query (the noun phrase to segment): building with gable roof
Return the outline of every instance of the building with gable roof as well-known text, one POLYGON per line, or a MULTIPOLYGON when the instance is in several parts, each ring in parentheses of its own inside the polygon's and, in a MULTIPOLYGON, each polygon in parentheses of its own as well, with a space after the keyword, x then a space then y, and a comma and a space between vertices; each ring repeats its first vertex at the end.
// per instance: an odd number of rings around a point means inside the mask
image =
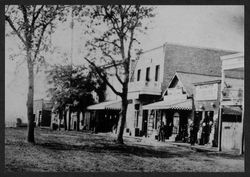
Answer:
POLYGON ((221 78, 218 76, 204 75, 200 74, 192 73, 177 71, 171 79, 169 84, 167 88, 163 94, 163 101, 161 101, 143 106, 144 111, 145 109, 145 115, 148 111, 148 118, 150 122, 148 128, 148 136, 155 136, 159 124, 162 122, 166 125, 168 130, 166 138, 170 138, 172 140, 179 140, 188 141, 185 139, 189 137, 188 125, 192 118, 192 111, 195 106, 194 94, 195 88, 194 83, 204 81, 209 81, 218 80, 221 78), (151 115, 155 114, 155 116, 151 115))
MULTIPOLYGON (((220 108, 221 104, 221 77, 194 73, 190 73, 177 71, 170 81, 168 86, 163 95, 164 99, 160 101, 143 106, 144 113, 148 120, 148 127, 147 135, 153 139, 155 139, 158 135, 158 126, 163 123, 166 127, 165 138, 174 141, 190 142, 192 137, 191 130, 195 136, 192 144, 206 145, 218 147, 220 131, 220 127, 219 118, 220 112, 224 112, 222 118, 224 121, 224 128, 228 121, 233 120, 234 124, 238 124, 241 113, 240 109, 225 107, 221 110, 220 108)), ((242 87, 243 79, 227 77, 227 83, 233 84, 232 88, 242 87)), ((235 146, 239 147, 239 143, 228 144, 224 132, 224 140, 222 145, 223 149, 232 150, 235 146)), ((241 134, 241 129, 235 130, 235 137, 239 137, 241 134)), ((231 139, 228 137, 232 141, 237 143, 240 139, 231 139)), ((238 89, 239 94, 241 89, 238 89)))
MULTIPOLYGON (((172 43, 166 43, 163 45, 153 49, 142 52, 138 60, 134 60, 134 66, 129 85, 129 90, 128 97, 129 101, 127 117, 126 131, 131 135, 148 136, 147 126, 147 116, 144 115, 142 107, 150 103, 163 99, 164 92, 173 78, 172 78, 176 71, 180 71, 188 73, 194 73, 212 76, 219 78, 221 74, 221 63, 220 56, 230 54, 237 53, 235 51, 205 48, 172 43)), ((183 78, 182 80, 186 86, 187 92, 191 92, 191 80, 183 78)), ((197 82, 206 81, 203 75, 197 82)), ((185 77, 186 75, 182 74, 178 77, 185 77)), ((236 77, 237 77, 237 73, 233 73, 236 77)), ((194 79, 196 79, 194 75, 194 79)))
MULTIPOLYGON (((230 54, 236 53, 236 51, 229 51, 217 49, 211 49, 193 46, 187 46, 179 44, 169 43, 165 43, 165 44, 156 48, 142 52, 139 57, 140 58, 131 61, 131 75, 128 90, 128 101, 129 103, 127 113, 127 118, 125 128, 125 135, 138 136, 149 136, 148 128, 149 124, 146 110, 141 109, 143 106, 163 99, 163 95, 176 71, 180 71, 188 73, 195 73, 212 76, 219 78, 221 74, 221 63, 220 56, 230 54)), ((192 92, 191 80, 183 78, 182 80, 186 87, 185 88, 188 95, 192 92)), ((113 87, 120 88, 119 82, 113 77, 111 77, 113 87)), ((196 81, 199 82, 204 81, 204 77, 196 81)), ((185 74, 179 74, 179 77, 185 77, 185 74)), ((115 96, 113 96, 113 100, 120 99, 115 96)), ((107 93, 107 95, 115 95, 112 93, 107 93)), ((110 96, 106 101, 112 100, 110 96)), ((106 92, 112 92, 109 88, 106 92)))

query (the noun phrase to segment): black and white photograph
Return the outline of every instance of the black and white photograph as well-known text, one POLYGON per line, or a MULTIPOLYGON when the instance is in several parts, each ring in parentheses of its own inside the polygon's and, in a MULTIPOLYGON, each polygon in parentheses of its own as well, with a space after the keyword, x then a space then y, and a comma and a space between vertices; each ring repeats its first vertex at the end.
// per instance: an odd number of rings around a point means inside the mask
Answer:
POLYGON ((65 5, 42 4, 36 5, 22 4, 4 5, 5 43, 5 110, 4 147, 4 172, 22 173, 27 172, 224 172, 245 172, 244 87, 244 5, 87 5, 83 4, 65 5))

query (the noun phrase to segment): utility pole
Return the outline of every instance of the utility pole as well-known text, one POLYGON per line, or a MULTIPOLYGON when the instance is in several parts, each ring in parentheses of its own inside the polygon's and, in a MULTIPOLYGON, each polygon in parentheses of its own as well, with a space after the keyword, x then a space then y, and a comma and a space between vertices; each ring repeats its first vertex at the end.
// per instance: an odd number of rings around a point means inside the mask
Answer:
MULTIPOLYGON (((70 57, 70 64, 71 68, 69 69, 71 69, 70 74, 70 93, 71 91, 72 82, 73 68, 73 49, 74 33, 74 21, 73 14, 74 16, 73 11, 73 6, 71 6, 71 20, 70 24, 71 34, 71 42, 70 57)), ((68 108, 69 108, 68 111, 69 111, 68 118, 68 131, 72 130, 71 129, 71 113, 72 115, 71 106, 72 108, 71 103, 68 108)))
POLYGON ((72 5, 71 12, 71 21, 70 25, 71 31, 71 48, 70 52, 71 64, 71 72, 73 69, 73 48, 74 34, 74 19, 73 15, 74 17, 73 11, 73 7, 72 5))

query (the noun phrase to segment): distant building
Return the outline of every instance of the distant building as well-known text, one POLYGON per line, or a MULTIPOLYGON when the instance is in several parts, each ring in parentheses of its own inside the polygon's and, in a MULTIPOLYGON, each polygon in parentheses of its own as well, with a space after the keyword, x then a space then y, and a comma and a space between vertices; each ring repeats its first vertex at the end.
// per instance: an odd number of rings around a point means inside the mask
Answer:
POLYGON ((34 108, 35 120, 36 126, 41 126, 50 127, 51 123, 51 116, 53 104, 51 101, 42 99, 37 99, 39 100, 34 100, 34 108))

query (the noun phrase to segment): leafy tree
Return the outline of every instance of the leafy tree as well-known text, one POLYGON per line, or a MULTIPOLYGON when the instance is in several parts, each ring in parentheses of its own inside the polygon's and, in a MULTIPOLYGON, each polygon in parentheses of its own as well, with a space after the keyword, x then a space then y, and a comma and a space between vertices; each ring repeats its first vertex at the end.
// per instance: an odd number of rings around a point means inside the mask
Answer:
POLYGON ((87 29, 85 33, 90 36, 90 40, 87 41, 86 47, 89 52, 85 58, 103 80, 111 89, 115 94, 121 97, 122 101, 122 106, 119 123, 117 142, 123 144, 123 133, 126 120, 126 114, 128 103, 127 99, 128 91, 128 86, 130 74, 130 69, 131 59, 135 52, 135 42, 139 43, 137 39, 139 34, 143 33, 147 28, 145 19, 146 20, 154 17, 153 7, 134 5, 107 5, 103 6, 91 6, 85 7, 85 15, 89 17, 84 23, 87 29), (117 90, 108 80, 108 74, 99 69, 101 65, 110 63, 115 71, 112 73, 117 79, 122 86, 122 91, 117 90))
POLYGON ((11 29, 13 34, 17 36, 21 41, 23 49, 25 52, 28 69, 28 85, 27 106, 28 128, 28 136, 27 138, 28 142, 35 143, 34 132, 34 122, 33 109, 34 87, 34 66, 40 62, 44 59, 40 52, 43 50, 47 50, 49 46, 47 40, 50 34, 54 31, 56 22, 57 20, 65 21, 66 12, 64 6, 56 5, 5 5, 5 20, 11 29))
MULTIPOLYGON (((54 65, 48 72, 48 81, 52 86, 48 91, 52 98, 52 101, 57 103, 56 108, 59 113, 59 120, 61 120, 65 114, 65 110, 68 104, 69 106, 70 115, 71 115, 71 112, 77 112, 77 130, 79 130, 79 124, 80 112, 84 113, 86 111, 86 107, 94 103, 93 92, 96 92, 98 96, 100 101, 105 97, 106 84, 101 80, 96 73, 84 67, 78 66, 72 67, 72 65, 54 65)), ((66 116, 64 116, 64 123, 65 129, 70 130, 70 116, 68 121, 69 126, 67 129, 66 116)))

